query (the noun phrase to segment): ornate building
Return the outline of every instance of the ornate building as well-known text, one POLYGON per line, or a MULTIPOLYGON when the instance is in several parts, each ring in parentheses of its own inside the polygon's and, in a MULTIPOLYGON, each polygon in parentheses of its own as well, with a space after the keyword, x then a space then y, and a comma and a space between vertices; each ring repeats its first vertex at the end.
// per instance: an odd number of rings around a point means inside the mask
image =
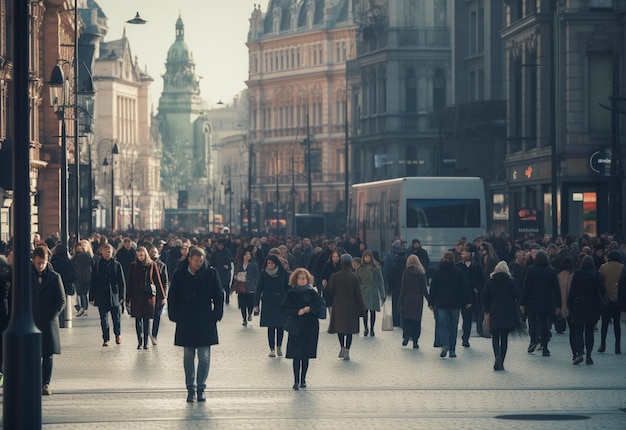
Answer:
POLYGON ((252 13, 248 38, 250 117, 248 144, 253 146, 252 200, 262 204, 261 217, 267 220, 276 217, 276 204, 280 209, 280 217, 287 220, 289 212, 343 212, 346 200, 344 185, 346 80, 345 73, 346 61, 355 56, 356 26, 354 20, 353 0, 270 0, 265 14, 258 6, 252 13), (308 193, 309 181, 312 192, 308 193))
POLYGON ((538 232, 596 236, 604 232, 623 233, 622 215, 624 207, 621 141, 624 137, 624 98, 626 94, 624 79, 626 44, 625 22, 626 0, 569 0, 557 2, 546 0, 532 1, 510 0, 505 3, 506 21, 502 34, 506 49, 508 108, 507 144, 505 161, 506 177, 499 190, 506 195, 513 214, 520 208, 537 209, 539 217, 538 232), (558 207, 552 205, 554 195, 558 207))
POLYGON ((213 165, 211 146, 211 128, 204 103, 200 96, 199 78, 196 74, 193 56, 184 39, 184 25, 180 15, 175 24, 175 41, 168 50, 163 90, 160 99, 156 119, 163 142, 163 157, 161 175, 162 187, 165 193, 165 228, 180 228, 190 231, 207 229, 209 222, 209 191, 213 165))
POLYGON ((161 153, 160 142, 151 130, 149 98, 149 87, 153 80, 146 71, 140 69, 137 59, 132 57, 128 39, 123 35, 121 39, 101 43, 99 49, 100 56, 95 61, 93 78, 96 92, 95 112, 97 117, 92 154, 95 182, 95 197, 101 207, 97 212, 96 227, 118 230, 135 229, 147 230, 162 228, 162 194, 160 190, 161 153))

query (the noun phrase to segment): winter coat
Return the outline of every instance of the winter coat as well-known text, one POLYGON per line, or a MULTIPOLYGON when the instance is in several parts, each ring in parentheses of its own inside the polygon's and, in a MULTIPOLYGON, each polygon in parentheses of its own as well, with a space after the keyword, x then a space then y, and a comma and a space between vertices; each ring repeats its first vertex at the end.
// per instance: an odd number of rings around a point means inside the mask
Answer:
POLYGON ((212 255, 210 261, 210 265, 216 270, 218 275, 220 279, 221 285, 225 288, 230 285, 231 281, 233 258, 231 253, 225 246, 223 250, 216 249, 212 255), (226 269, 223 267, 225 266, 229 267, 226 269))
POLYGON ((55 252, 50 259, 50 263, 56 273, 60 274, 65 290, 65 294, 70 295, 75 295, 74 284, 79 278, 79 274, 75 269, 68 255, 66 246, 58 245, 55 248, 55 252))
POLYGON ((127 277, 126 301, 131 303, 131 308, 130 313, 132 317, 139 318, 153 318, 155 311, 156 301, 157 297, 166 297, 157 266, 154 262, 148 265, 144 265, 136 260, 130 265, 127 277), (154 284, 156 287, 156 296, 146 295, 143 288, 147 284, 154 284))
POLYGON ((218 344, 217 322, 222 319, 223 311, 224 294, 216 270, 210 267, 204 266, 194 274, 190 272, 187 265, 186 267, 176 271, 173 276, 168 295, 168 316, 176 325, 174 344, 178 346, 198 348, 218 344))
POLYGON ((388 274, 387 283, 387 293, 393 294, 394 293, 399 294, 401 287, 403 274, 406 267, 407 256, 405 252, 403 251, 394 254, 395 256, 393 260, 391 261, 388 274))
POLYGON ((244 276, 240 273, 245 273, 246 285, 246 294, 254 294, 256 291, 257 285, 259 281, 260 273, 259 267, 254 260, 251 259, 248 264, 246 268, 243 267, 243 263, 238 263, 235 267, 234 275, 232 282, 231 290, 235 290, 238 275, 239 276, 244 276))
POLYGON ((271 276, 264 269, 261 273, 255 295, 255 306, 259 306, 260 302, 262 301, 260 317, 260 327, 277 327, 282 328, 286 320, 286 315, 281 311, 281 306, 290 288, 289 283, 289 275, 282 267, 278 266, 278 270, 275 277, 271 276))
POLYGON ((91 276, 93 264, 93 260, 90 255, 84 252, 82 252, 74 255, 71 261, 74 268, 78 275, 78 280, 74 283, 77 295, 86 295, 89 291, 91 280, 91 276))
POLYGON ((599 272, 603 275, 605 288, 609 301, 617 302, 618 298, 618 285, 621 274, 625 265, 617 261, 608 261, 600 266, 599 272))
POLYGON ((117 250, 115 255, 115 259, 121 264, 125 274, 127 276, 131 263, 135 261, 136 257, 136 250, 132 247, 128 250, 123 246, 118 250, 117 250))
POLYGON ((296 335, 289 333, 286 354, 286 358, 308 359, 316 357, 319 333, 319 322, 318 318, 323 314, 326 305, 323 299, 312 286, 304 286, 306 287, 295 286, 288 291, 282 304, 281 308, 288 317, 295 318, 298 328, 298 334, 296 335), (307 306, 311 308, 310 312, 299 316, 298 311, 307 306))
POLYGON ((330 292, 329 287, 330 283, 330 279, 333 274, 339 272, 342 266, 339 262, 335 265, 331 262, 326 262, 321 273, 320 278, 318 285, 318 289, 322 290, 322 295, 328 307, 333 306, 334 300, 334 295, 330 292), (323 280, 326 280, 327 282, 325 287, 323 287, 323 280))
POLYGON ((378 312, 380 311, 380 303, 385 297, 384 281, 382 276, 382 272, 380 268, 371 264, 363 264, 357 269, 356 274, 359 280, 365 309, 378 312))
POLYGON ((169 277, 166 264, 161 261, 157 259, 155 262, 156 263, 160 278, 163 286, 163 290, 162 290, 165 294, 165 296, 160 295, 161 290, 157 288, 157 293, 155 307, 155 312, 159 312, 163 310, 164 304, 162 303, 162 299, 167 297, 169 289, 169 277))
POLYGON ((120 301, 125 298, 126 290, 126 282, 124 272, 120 263, 112 258, 108 260, 101 258, 93 267, 91 275, 91 282, 89 292, 89 301, 94 303, 94 305, 105 310, 112 309, 120 306, 120 301))
POLYGON ((569 317, 569 310, 567 304, 567 297, 569 293, 573 273, 568 270, 563 270, 557 274, 558 279, 561 293, 561 301, 562 305, 561 310, 561 315, 564 319, 569 317))
POLYGON ((47 268, 43 271, 41 275, 33 268, 31 269, 32 299, 32 310, 35 324, 41 332, 41 337, 42 347, 41 351, 42 357, 45 357, 61 353, 59 325, 58 317, 65 307, 66 303, 66 298, 63 283, 60 275, 53 270, 52 266, 48 264, 47 268), (41 277, 41 283, 38 281, 41 277))
POLYGON ((483 289, 481 298, 484 312, 489 314, 490 331, 499 330, 512 330, 516 329, 518 320, 517 301, 519 297, 519 292, 514 279, 506 273, 501 272, 493 275, 486 283, 483 289))
POLYGON ((527 268, 520 299, 520 305, 526 307, 526 312, 533 312, 546 313, 554 316, 556 308, 561 308, 561 299, 560 288, 556 271, 550 264, 546 254, 542 252, 538 252, 534 264, 527 268))
POLYGON ((421 321, 422 319, 424 297, 430 304, 430 299, 426 284, 426 275, 419 272, 416 266, 410 266, 405 269, 403 274, 401 287, 398 304, 398 309, 403 318, 415 321, 421 321))
POLYGON ((468 285, 463 271, 452 262, 442 261, 439 266, 434 272, 431 280, 430 299, 430 304, 436 308, 447 309, 460 309, 472 302, 468 285))
POLYGON ((468 267, 464 261, 460 261, 455 264, 462 270, 464 274, 471 294, 473 298, 478 298, 478 296, 482 291, 485 282, 484 281, 483 271, 480 266, 472 262, 468 267))
POLYGON ((572 323, 581 325, 588 324, 595 324, 599 320, 602 308, 600 300, 600 295, 605 294, 603 276, 594 268, 582 268, 574 272, 567 300, 567 305, 569 309, 570 319, 572 323))
POLYGON ((351 272, 351 266, 342 266, 341 270, 331 276, 328 288, 329 292, 334 295, 334 303, 331 309, 330 323, 328 330, 329 333, 351 334, 359 333, 360 324, 359 320, 365 313, 365 308, 358 278, 356 275, 351 272))

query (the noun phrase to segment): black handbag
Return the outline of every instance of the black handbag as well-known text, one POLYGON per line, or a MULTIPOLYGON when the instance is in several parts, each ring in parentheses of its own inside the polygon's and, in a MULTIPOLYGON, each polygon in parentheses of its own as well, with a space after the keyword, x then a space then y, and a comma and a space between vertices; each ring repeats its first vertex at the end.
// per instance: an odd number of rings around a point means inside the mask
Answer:
MULTIPOLYGON (((146 282, 145 283, 143 289, 143 295, 145 299, 151 299, 151 298, 156 296, 156 285, 151 282, 152 280, 150 276, 150 280, 147 280, 148 276, 146 276, 146 282)), ((150 272, 151 274, 152 269, 151 267, 150 272)), ((146 274, 147 275, 148 271, 146 274)))

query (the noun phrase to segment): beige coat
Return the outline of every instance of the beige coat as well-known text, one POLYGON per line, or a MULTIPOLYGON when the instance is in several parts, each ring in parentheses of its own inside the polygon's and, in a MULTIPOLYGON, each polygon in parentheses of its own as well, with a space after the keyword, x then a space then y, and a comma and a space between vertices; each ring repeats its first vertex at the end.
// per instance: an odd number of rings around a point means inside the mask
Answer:
POLYGON ((599 272, 604 276, 604 283, 609 300, 613 302, 617 302, 618 298, 618 285, 619 281, 624 265, 617 261, 608 261, 600 266, 599 272))

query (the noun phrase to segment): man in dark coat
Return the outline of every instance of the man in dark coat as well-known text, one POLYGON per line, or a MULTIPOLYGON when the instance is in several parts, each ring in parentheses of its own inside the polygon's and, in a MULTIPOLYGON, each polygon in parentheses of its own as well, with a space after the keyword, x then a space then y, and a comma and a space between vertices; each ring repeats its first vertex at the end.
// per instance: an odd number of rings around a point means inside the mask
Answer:
POLYGON ((460 309, 471 307, 471 299, 469 289, 464 275, 460 268, 455 265, 455 258, 453 252, 447 251, 443 256, 440 265, 434 272, 431 282, 430 297, 431 309, 435 308, 436 318, 436 344, 441 345, 442 349, 440 357, 445 357, 449 353, 450 358, 456 358, 455 350, 456 344, 460 309))
POLYGON ((108 243, 101 246, 101 259, 94 265, 91 276, 91 283, 89 293, 89 298, 90 304, 98 307, 99 311, 103 341, 103 346, 107 348, 110 337, 110 329, 108 319, 109 312, 113 323, 113 329, 117 344, 121 344, 121 326, 120 321, 126 286, 124 270, 121 264, 112 258, 113 247, 108 243))
POLYGON ((59 326, 59 315, 66 305, 65 292, 60 275, 54 271, 48 261, 49 251, 43 247, 36 247, 33 252, 32 286, 33 291, 32 300, 32 310, 36 326, 41 331, 42 349, 42 395, 51 395, 52 393, 49 387, 53 365, 53 354, 61 354, 59 326))
POLYGON ((551 356, 547 346, 550 336, 548 322, 552 317, 560 312, 561 304, 560 288, 556 271, 550 264, 548 256, 545 251, 537 251, 534 264, 527 269, 520 299, 520 310, 527 315, 531 340, 528 349, 528 353, 534 352, 540 341, 543 351, 543 356, 551 356))
POLYGON ((431 272, 430 267, 430 261, 429 256, 427 250, 422 247, 419 239, 416 238, 412 240, 412 253, 418 257, 422 265, 426 271, 427 277, 430 277, 431 272))
POLYGON ((349 350, 351 346, 353 334, 359 333, 360 323, 360 319, 365 313, 365 308, 361 291, 359 278, 351 271, 352 256, 348 254, 343 254, 340 259, 341 270, 331 275, 328 289, 334 296, 333 306, 331 308, 331 316, 328 331, 330 333, 337 333, 341 348, 339 356, 345 360, 350 360, 349 350))
POLYGON ((168 313, 170 320, 176 323, 175 345, 184 347, 184 369, 188 393, 187 402, 193 402, 196 391, 194 379, 197 384, 197 401, 202 402, 206 401, 204 392, 208 375, 210 362, 210 346, 218 343, 217 322, 223 318, 224 292, 216 270, 205 264, 205 250, 195 246, 190 249, 187 266, 176 271, 172 279, 168 299, 168 313), (197 377, 195 373, 195 360, 196 350, 198 354, 198 360, 197 377))
POLYGON ((229 304, 229 295, 228 287, 231 283, 233 264, 234 260, 230 251, 226 246, 226 239, 218 239, 217 248, 211 256, 210 265, 212 267, 216 270, 222 287, 226 287, 226 296, 225 298, 226 304, 229 304))
POLYGON ((463 331, 462 340, 463 347, 470 347, 469 340, 471 333, 472 322, 475 317, 476 321, 476 328, 479 335, 485 336, 482 326, 483 318, 479 299, 484 283, 482 271, 480 267, 473 262, 472 257, 473 252, 468 245, 461 252, 461 260, 455 264, 463 271, 471 295, 472 305, 470 308, 462 308, 461 312, 463 321, 462 326, 463 331))
POLYGON ((400 251, 393 253, 394 258, 391 262, 386 264, 388 268, 387 275, 387 294, 391 294, 392 298, 392 318, 394 327, 401 327, 402 317, 398 308, 399 299, 402 283, 402 276, 406 267, 407 256, 404 250, 400 248, 400 251))
POLYGON ((117 252, 115 256, 116 260, 121 264, 125 275, 127 275, 131 263, 135 261, 136 257, 136 251, 130 238, 123 238, 123 246, 117 252))

